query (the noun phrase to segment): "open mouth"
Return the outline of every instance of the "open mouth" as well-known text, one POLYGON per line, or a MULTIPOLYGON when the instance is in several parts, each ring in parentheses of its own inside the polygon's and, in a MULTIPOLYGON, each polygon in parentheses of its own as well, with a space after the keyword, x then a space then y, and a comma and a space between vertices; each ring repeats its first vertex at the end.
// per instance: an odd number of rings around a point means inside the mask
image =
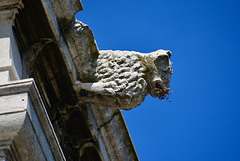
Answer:
POLYGON ((160 99, 161 100, 166 98, 168 100, 167 96, 169 95, 169 89, 165 88, 158 82, 157 81, 155 85, 154 92, 155 96, 159 98, 157 99, 160 99))

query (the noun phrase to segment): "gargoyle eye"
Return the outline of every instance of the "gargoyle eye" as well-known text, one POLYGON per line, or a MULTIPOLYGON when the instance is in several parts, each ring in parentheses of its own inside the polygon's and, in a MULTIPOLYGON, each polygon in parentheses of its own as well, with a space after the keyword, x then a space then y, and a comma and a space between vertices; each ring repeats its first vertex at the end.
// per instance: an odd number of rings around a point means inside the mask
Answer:
POLYGON ((169 66, 169 57, 166 55, 162 55, 158 57, 154 62, 158 70, 161 71, 167 72, 168 71, 170 67, 169 66))
POLYGON ((166 72, 170 70, 170 67, 168 66, 164 67, 166 68, 162 68, 162 71, 166 72))

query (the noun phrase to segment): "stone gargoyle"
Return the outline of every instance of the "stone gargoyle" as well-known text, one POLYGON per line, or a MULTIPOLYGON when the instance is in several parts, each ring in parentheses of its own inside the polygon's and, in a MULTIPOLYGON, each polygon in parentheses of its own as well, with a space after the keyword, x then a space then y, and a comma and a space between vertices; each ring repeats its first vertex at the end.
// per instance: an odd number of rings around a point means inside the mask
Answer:
POLYGON ((78 68, 78 79, 74 85, 74 89, 78 92, 84 90, 86 94, 80 97, 80 103, 88 103, 100 106, 104 106, 116 109, 120 109, 129 110, 138 106, 143 102, 146 96, 150 93, 152 97, 162 99, 167 95, 170 89, 170 80, 172 72, 172 63, 170 60, 171 52, 166 50, 159 50, 149 53, 141 53, 133 51, 117 51, 107 50, 99 51, 95 42, 92 32, 89 27, 81 22, 76 20, 73 25, 70 34, 74 41, 77 47, 78 53, 74 60, 76 65, 78 68))
POLYGON ((171 55, 171 51, 160 50, 147 54, 131 51, 116 51, 107 50, 99 52, 99 56, 95 63, 96 63, 96 68, 94 69, 95 81, 93 82, 88 82, 84 83, 80 81, 76 81, 74 88, 79 91, 82 89, 87 91, 90 93, 88 97, 83 97, 81 101, 83 103, 88 103, 120 109, 128 110, 136 107, 140 105, 144 100, 146 96, 150 93, 152 97, 156 98, 157 97, 161 99, 166 96, 169 91, 170 87, 170 79, 172 72, 172 64, 169 59, 171 55))

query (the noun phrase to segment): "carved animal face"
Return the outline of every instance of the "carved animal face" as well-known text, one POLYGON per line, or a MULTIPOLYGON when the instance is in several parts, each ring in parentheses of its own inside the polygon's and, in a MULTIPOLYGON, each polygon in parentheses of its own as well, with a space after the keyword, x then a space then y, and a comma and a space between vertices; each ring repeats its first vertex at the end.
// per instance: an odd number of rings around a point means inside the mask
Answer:
POLYGON ((150 78, 148 82, 149 86, 149 93, 150 93, 152 97, 156 98, 157 96, 159 99, 163 99, 164 96, 166 96, 170 89, 170 80, 172 72, 173 72, 172 67, 172 62, 170 61, 171 53, 170 51, 160 50, 157 51, 149 54, 149 55, 146 59, 146 61, 148 65, 149 70, 148 78, 150 78))

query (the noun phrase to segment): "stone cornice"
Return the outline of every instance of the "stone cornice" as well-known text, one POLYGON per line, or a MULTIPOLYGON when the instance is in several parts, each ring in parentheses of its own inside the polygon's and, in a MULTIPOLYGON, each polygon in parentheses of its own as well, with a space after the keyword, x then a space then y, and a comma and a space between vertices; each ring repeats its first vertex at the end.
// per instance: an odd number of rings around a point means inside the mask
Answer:
POLYGON ((3 158, 7 160, 18 161, 22 160, 21 159, 20 160, 19 155, 18 153, 15 145, 13 141, 14 140, 6 140, 4 141, 0 141, 0 156, 1 160, 3 158))
POLYGON ((24 6, 21 0, 2 0, 0 4, 0 21, 13 20, 14 20, 16 12, 17 13, 18 13, 18 9, 22 9, 24 6))
MULTIPOLYGON (((26 80, 12 81, 0 85, 0 132, 1 130, 0 140, 8 140, 13 141, 21 159, 26 160, 37 158, 41 160, 44 158, 47 160, 55 160, 64 161, 65 159, 62 151, 52 126, 41 98, 35 83, 33 79, 24 79, 26 80)), ((1 141, 0 143, 0 150, 9 150, 9 146, 4 149, 3 146, 1 149, 1 141)))

